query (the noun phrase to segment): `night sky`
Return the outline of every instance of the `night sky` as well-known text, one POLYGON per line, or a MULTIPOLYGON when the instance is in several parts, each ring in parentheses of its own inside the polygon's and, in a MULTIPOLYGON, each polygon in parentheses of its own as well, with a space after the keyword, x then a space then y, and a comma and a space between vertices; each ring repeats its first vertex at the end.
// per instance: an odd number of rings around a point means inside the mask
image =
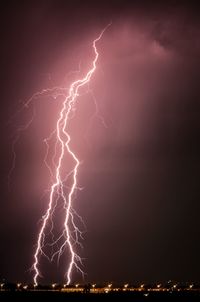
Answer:
MULTIPOLYGON (((77 118, 73 120, 70 131, 74 139, 72 143, 81 161, 78 183, 82 190, 78 192, 73 205, 85 221, 86 227, 81 255, 84 259, 84 268, 87 280, 98 282, 109 281, 122 282, 147 281, 151 282, 161 280, 200 281, 199 257, 200 253, 200 192, 199 188, 200 170, 200 142, 199 138, 200 112, 200 24, 198 7, 191 4, 186 5, 181 2, 153 5, 131 1, 48 1, 5 1, 1 9, 1 105, 1 145, 0 278, 12 281, 23 281, 32 282, 33 273, 29 270, 32 264, 39 227, 39 221, 47 208, 48 195, 43 194, 49 183, 49 174, 43 162, 45 151, 44 139, 54 129, 61 100, 46 95, 38 99, 28 108, 11 118, 34 93, 48 87, 59 86, 68 87, 74 74, 69 72, 79 70, 79 62, 84 70, 92 60, 91 42, 111 20, 111 25, 98 45, 100 56, 97 69, 90 85, 98 103, 99 111, 105 122, 106 128, 99 117, 92 118, 95 108, 90 96, 84 94, 77 107, 77 118), (11 177, 10 188, 8 188, 8 175, 12 162, 12 142, 18 128, 31 118, 34 107, 36 113, 34 120, 28 130, 22 133, 16 147, 16 166, 11 177)), ((68 257, 63 257, 59 266, 55 263, 50 264, 41 257, 42 282, 63 282, 68 257)), ((75 272, 73 280, 81 280, 81 276, 75 272)))

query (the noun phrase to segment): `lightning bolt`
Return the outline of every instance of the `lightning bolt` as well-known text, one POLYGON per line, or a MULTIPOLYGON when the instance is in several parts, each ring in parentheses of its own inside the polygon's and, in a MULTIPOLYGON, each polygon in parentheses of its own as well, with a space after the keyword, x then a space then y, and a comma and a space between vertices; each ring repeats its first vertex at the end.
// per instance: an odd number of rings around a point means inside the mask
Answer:
MULTIPOLYGON (((41 275, 39 268, 39 260, 41 255, 47 256, 44 251, 45 243, 45 233, 48 224, 51 219, 59 197, 63 202, 63 208, 65 212, 65 217, 63 227, 63 232, 53 244, 57 244, 63 237, 64 239, 59 250, 54 253, 51 259, 53 259, 56 254, 60 257, 67 246, 70 255, 70 259, 66 274, 67 284, 71 284, 73 268, 76 268, 80 273, 84 275, 82 268, 82 260, 75 250, 74 245, 79 242, 79 236, 82 236, 82 233, 77 226, 75 222, 74 216, 78 216, 79 220, 81 218, 72 207, 74 194, 77 188, 77 177, 80 164, 80 161, 70 146, 71 137, 67 129, 75 105, 78 97, 80 88, 84 86, 88 85, 97 67, 97 63, 99 56, 96 44, 102 37, 105 31, 111 24, 108 24, 101 32, 97 38, 92 42, 92 46, 94 53, 94 58, 92 62, 91 67, 85 75, 84 77, 75 81, 70 85, 68 94, 64 99, 55 130, 45 141, 47 148, 49 148, 48 142, 55 133, 56 137, 56 144, 55 148, 56 150, 59 143, 60 151, 58 160, 55 164, 55 153, 53 161, 56 166, 55 169, 55 178, 53 172, 47 162, 48 149, 45 157, 45 163, 50 171, 51 177, 55 179, 50 188, 49 202, 45 214, 42 218, 41 228, 38 235, 36 248, 34 256, 34 262, 32 267, 34 271, 34 275, 33 279, 36 287, 38 283, 38 279, 41 275), (75 164, 70 174, 72 177, 72 183, 67 196, 65 193, 65 183, 66 178, 63 179, 61 172, 64 158, 67 153, 71 158, 75 164)), ((62 89, 60 93, 65 94, 66 89, 62 89)), ((30 99, 27 104, 28 106, 32 99, 30 99)), ((36 97, 41 94, 37 93, 36 97)))

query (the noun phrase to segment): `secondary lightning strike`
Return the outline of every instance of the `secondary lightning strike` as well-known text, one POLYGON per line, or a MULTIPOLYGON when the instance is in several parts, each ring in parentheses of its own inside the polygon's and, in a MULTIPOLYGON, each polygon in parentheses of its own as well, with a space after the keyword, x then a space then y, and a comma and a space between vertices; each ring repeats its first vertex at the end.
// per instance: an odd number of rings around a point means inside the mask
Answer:
POLYGON ((75 81, 70 86, 68 95, 65 99, 56 125, 56 134, 57 140, 60 144, 61 150, 56 169, 55 181, 51 187, 48 207, 46 212, 42 219, 42 224, 38 235, 36 251, 35 250, 33 268, 35 273, 34 276, 34 283, 37 287, 38 281, 38 277, 40 276, 39 265, 39 258, 42 254, 44 255, 43 249, 44 245, 45 231, 48 221, 51 217, 51 213, 54 208, 53 204, 55 203, 54 197, 55 193, 61 197, 64 203, 65 214, 64 227, 63 233, 65 240, 59 251, 59 257, 67 245, 70 253, 70 262, 66 272, 67 284, 71 284, 71 279, 72 271, 74 267, 83 274, 84 274, 79 264, 83 264, 80 256, 75 251, 73 246, 75 241, 77 244, 77 233, 82 234, 75 224, 73 217, 74 211, 72 207, 72 204, 74 193, 77 187, 77 177, 80 161, 73 151, 70 146, 71 137, 67 130, 67 126, 70 119, 70 115, 77 100, 79 89, 89 83, 92 76, 96 69, 96 65, 99 55, 96 45, 110 24, 108 24, 102 31, 98 37, 93 41, 92 45, 95 56, 92 62, 92 67, 83 78, 75 81), (64 186, 61 174, 62 163, 66 152, 69 154, 75 163, 72 173, 72 184, 67 198, 64 193, 64 186), (75 240, 70 229, 70 221, 75 231, 75 240))
POLYGON ((29 126, 30 126, 33 121, 35 114, 35 109, 33 106, 33 111, 31 119, 26 123, 27 124, 22 125, 17 129, 16 134, 12 143, 12 153, 13 157, 12 164, 10 170, 8 174, 8 187, 10 190, 11 178, 12 174, 15 168, 16 158, 16 156, 15 147, 20 137, 20 135, 23 131, 27 130, 29 126))

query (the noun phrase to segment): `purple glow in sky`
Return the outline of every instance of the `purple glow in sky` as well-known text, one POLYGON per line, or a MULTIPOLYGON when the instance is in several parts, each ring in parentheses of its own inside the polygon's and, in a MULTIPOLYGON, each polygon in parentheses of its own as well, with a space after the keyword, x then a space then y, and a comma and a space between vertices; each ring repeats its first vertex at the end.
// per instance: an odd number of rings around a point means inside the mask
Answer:
MULTIPOLYGON (((32 273, 26 272, 32 262, 35 249, 35 239, 40 226, 39 218, 46 211, 49 193, 43 194, 45 188, 49 188, 51 180, 44 159, 46 152, 45 138, 54 130, 63 101, 63 95, 47 93, 37 98, 26 108, 8 123, 11 117, 35 92, 54 87, 68 87, 80 74, 84 75, 90 66, 93 53, 91 42, 112 19, 112 25, 98 45, 99 57, 98 66, 89 86, 81 89, 81 101, 75 109, 75 118, 70 120, 69 129, 72 147, 80 162, 77 192, 74 201, 74 206, 85 222, 83 248, 79 254, 84 260, 84 270, 88 281, 108 281, 127 282, 131 280, 200 280, 198 259, 200 247, 197 239, 199 235, 199 190, 200 146, 198 136, 200 106, 199 73, 200 27, 197 7, 181 4, 150 5, 132 4, 127 1, 112 1, 108 4, 85 2, 45 1, 41 3, 7 4, 2 12, 1 22, 4 29, 3 60, 2 104, 1 117, 2 122, 1 222, 2 228, 0 232, 3 249, 1 251, 1 279, 31 281, 32 273), (7 185, 7 176, 12 161, 11 146, 16 129, 30 120, 34 113, 34 120, 26 131, 22 131, 16 146, 17 161, 12 174, 9 191, 7 185), (96 111, 95 101, 99 106, 96 111)), ((66 257, 61 257, 59 267, 56 261, 51 263, 44 257, 41 262, 42 282, 62 281, 69 258, 66 250, 66 257)), ((53 217, 61 217, 54 220, 55 236, 60 234, 64 217, 60 201, 53 217)), ((49 156, 45 159, 53 165, 51 159, 54 153, 55 137, 50 141, 49 156)), ((66 155, 65 164, 67 174, 74 167, 66 155)), ((81 281, 81 275, 75 272, 73 280, 81 281)))

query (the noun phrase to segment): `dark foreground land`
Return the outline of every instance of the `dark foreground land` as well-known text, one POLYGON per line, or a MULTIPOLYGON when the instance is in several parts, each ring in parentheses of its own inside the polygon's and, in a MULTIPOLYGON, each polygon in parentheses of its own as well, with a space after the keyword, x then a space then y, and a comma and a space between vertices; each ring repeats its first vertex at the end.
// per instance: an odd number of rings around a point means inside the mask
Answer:
POLYGON ((142 301, 149 302, 156 302, 154 301, 165 302, 171 301, 180 302, 200 302, 200 291, 191 292, 193 291, 187 292, 150 292, 152 293, 144 292, 120 292, 122 293, 117 292, 101 293, 97 294, 91 293, 83 294, 85 293, 67 293, 56 291, 26 291, 22 292, 18 291, 11 292, 7 291, 2 291, 0 294, 0 302, 13 301, 27 302, 32 301, 36 302, 41 301, 49 302, 52 301, 58 302, 63 301, 90 301, 119 301, 144 302, 142 301))

